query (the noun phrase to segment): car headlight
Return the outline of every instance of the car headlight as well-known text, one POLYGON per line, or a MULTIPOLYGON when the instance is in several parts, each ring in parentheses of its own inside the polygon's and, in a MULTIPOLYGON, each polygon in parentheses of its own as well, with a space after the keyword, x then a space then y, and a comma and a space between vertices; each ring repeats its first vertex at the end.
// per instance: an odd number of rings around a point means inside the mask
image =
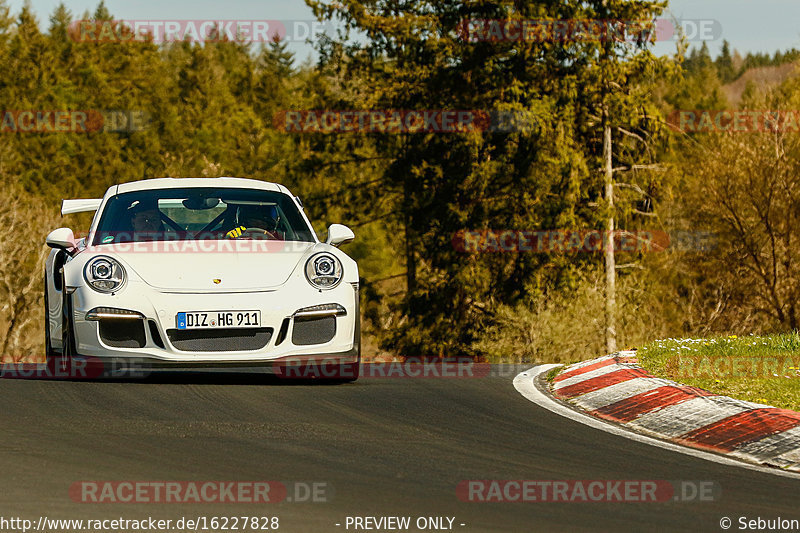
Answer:
POLYGON ((126 273, 122 265, 117 261, 109 257, 100 256, 93 259, 87 263, 84 269, 84 276, 90 287, 99 292, 107 293, 116 292, 125 284, 126 278, 126 273))
POLYGON ((321 289, 331 289, 337 286, 341 281, 343 277, 343 268, 341 263, 334 255, 327 253, 320 253, 313 256, 307 261, 305 269, 306 276, 310 284, 316 288, 321 289))

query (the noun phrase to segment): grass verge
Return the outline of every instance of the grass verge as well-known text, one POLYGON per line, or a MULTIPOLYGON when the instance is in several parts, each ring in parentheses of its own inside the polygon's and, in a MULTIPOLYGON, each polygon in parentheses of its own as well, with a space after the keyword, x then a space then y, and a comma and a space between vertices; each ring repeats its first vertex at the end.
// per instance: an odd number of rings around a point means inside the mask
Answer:
POLYGON ((733 336, 705 339, 669 339, 652 342, 639 349, 637 354, 641 366, 654 375, 705 389, 715 393, 744 400, 800 411, 800 332, 761 337, 752 336, 742 337, 733 336))

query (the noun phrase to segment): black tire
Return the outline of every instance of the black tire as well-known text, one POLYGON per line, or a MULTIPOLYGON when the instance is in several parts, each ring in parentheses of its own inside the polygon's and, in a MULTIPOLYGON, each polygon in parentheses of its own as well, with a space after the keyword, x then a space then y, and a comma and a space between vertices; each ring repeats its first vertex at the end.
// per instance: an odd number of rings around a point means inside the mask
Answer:
POLYGON ((338 384, 349 383, 357 381, 360 376, 361 362, 361 351, 360 314, 356 326, 356 331, 355 335, 357 344, 357 360, 353 363, 340 364, 338 367, 338 376, 343 376, 338 378, 326 380, 327 383, 338 384))
POLYGON ((44 317, 45 339, 45 356, 47 365, 51 365, 57 355, 59 355, 52 346, 51 339, 51 333, 49 319, 49 309, 48 286, 48 281, 46 272, 45 271, 44 280, 44 305, 45 313, 44 317))
POLYGON ((59 371, 69 371, 71 359, 76 355, 74 332, 72 321, 72 299, 66 290, 66 285, 62 284, 62 340, 62 353, 58 359, 59 371))
POLYGON ((335 383, 346 383, 355 382, 360 377, 360 372, 361 358, 359 353, 356 363, 351 363, 339 365, 339 376, 347 376, 332 381, 335 383))
POLYGON ((357 294, 356 301, 356 317, 355 338, 357 346, 357 358, 355 363, 341 365, 342 374, 341 375, 350 377, 340 380, 341 383, 355 382, 360 377, 361 361, 361 328, 360 301, 357 294))

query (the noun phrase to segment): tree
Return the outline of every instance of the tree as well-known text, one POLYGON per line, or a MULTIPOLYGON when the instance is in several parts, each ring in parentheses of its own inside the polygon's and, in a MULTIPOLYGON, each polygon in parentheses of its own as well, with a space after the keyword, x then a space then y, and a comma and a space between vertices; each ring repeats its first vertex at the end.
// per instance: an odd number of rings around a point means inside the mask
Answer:
MULTIPOLYGON (((598 57, 596 74, 590 71, 588 78, 599 88, 596 105, 600 107, 602 135, 603 198, 606 204, 605 237, 603 245, 606 276, 606 326, 605 330, 606 350, 610 353, 617 352, 616 259, 614 245, 615 220, 616 216, 614 171, 614 131, 620 136, 625 135, 643 144, 638 150, 627 150, 627 162, 620 157, 624 166, 620 169, 629 172, 649 168, 635 160, 647 153, 649 140, 658 130, 656 118, 659 114, 653 107, 641 103, 647 101, 646 95, 659 70, 665 71, 666 67, 647 48, 651 39, 642 38, 632 42, 615 39, 607 39, 598 45, 595 50, 588 50, 589 54, 598 57)), ((662 2, 643 3, 602 0, 592 3, 592 17, 601 20, 653 20, 665 6, 662 2)))
MULTIPOLYGON (((409 134, 377 138, 379 150, 393 159, 382 179, 382 187, 397 194, 396 214, 405 239, 406 290, 402 306, 403 324, 389 344, 407 355, 464 353, 478 355, 470 349, 481 336, 482 327, 491 321, 495 302, 512 302, 541 294, 572 279, 571 268, 591 259, 529 255, 463 256, 449 244, 454 232, 466 228, 568 228, 594 223, 599 213, 588 205, 600 188, 594 171, 600 158, 590 141, 598 125, 589 126, 592 114, 602 110, 593 85, 606 73, 609 87, 625 78, 627 70, 621 67, 629 58, 610 49, 608 64, 623 71, 616 75, 595 66, 601 48, 596 43, 537 40, 510 41, 463 38, 458 32, 464 20, 534 20, 544 18, 583 20, 587 18, 633 20, 648 19, 660 9, 658 2, 561 2, 557 7, 545 2, 496 2, 468 5, 424 1, 399 7, 395 2, 350 0, 336 3, 309 2, 319 17, 343 19, 346 26, 365 33, 367 42, 342 44, 348 70, 361 72, 375 90, 370 105, 380 109, 459 109, 502 110, 537 117, 535 128, 442 135, 409 134)), ((636 95, 608 99, 607 120, 619 120, 613 113, 635 109, 636 121, 646 123, 639 106, 629 107, 636 95)), ((646 72, 648 59, 640 59, 646 72)))
POLYGON ((667 80, 668 89, 665 98, 668 107, 667 112, 674 109, 683 110, 725 109, 728 105, 726 98, 723 92, 718 72, 709 54, 708 46, 704 43, 699 52, 693 47, 689 57, 683 61, 683 69, 674 77, 667 80))
POLYGON ((39 201, 26 195, 24 191, 5 174, 0 179, 7 197, 0 205, 0 223, 11 230, 0 233, 0 311, 2 315, 0 329, 0 362, 8 358, 16 362, 33 353, 40 353, 37 333, 42 315, 42 284, 41 275, 49 248, 43 245, 48 226, 55 223, 55 215, 39 201), (13 228, 26 228, 25 232, 13 231, 13 228))
POLYGON ((798 252, 796 229, 800 219, 800 147, 796 112, 792 111, 800 101, 800 84, 793 78, 780 88, 765 94, 753 91, 744 101, 745 109, 784 109, 772 127, 765 123, 766 115, 748 125, 747 131, 715 132, 694 136, 683 149, 682 165, 685 193, 681 199, 683 215, 693 229, 713 235, 707 248, 685 257, 681 268, 690 282, 687 288, 696 304, 687 316, 701 332, 737 331, 766 332, 796 330, 800 325, 800 256, 798 252))
POLYGON ((723 84, 731 83, 736 77, 736 73, 733 62, 733 58, 730 51, 730 45, 726 39, 723 43, 722 49, 720 54, 714 62, 718 73, 719 78, 723 84))

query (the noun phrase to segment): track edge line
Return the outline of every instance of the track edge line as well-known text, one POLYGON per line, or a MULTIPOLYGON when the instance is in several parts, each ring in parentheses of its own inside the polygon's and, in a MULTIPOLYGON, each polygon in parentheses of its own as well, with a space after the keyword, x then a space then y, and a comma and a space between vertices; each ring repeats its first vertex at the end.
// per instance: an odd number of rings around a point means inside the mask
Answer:
POLYGON ((516 390, 524 397, 533 403, 553 413, 596 429, 639 442, 724 465, 737 467, 794 479, 800 479, 800 474, 750 463, 709 452, 683 446, 641 434, 592 416, 566 405, 549 394, 546 385, 542 387, 542 378, 551 370, 564 365, 558 364, 541 364, 522 372, 514 378, 513 383, 516 390))

